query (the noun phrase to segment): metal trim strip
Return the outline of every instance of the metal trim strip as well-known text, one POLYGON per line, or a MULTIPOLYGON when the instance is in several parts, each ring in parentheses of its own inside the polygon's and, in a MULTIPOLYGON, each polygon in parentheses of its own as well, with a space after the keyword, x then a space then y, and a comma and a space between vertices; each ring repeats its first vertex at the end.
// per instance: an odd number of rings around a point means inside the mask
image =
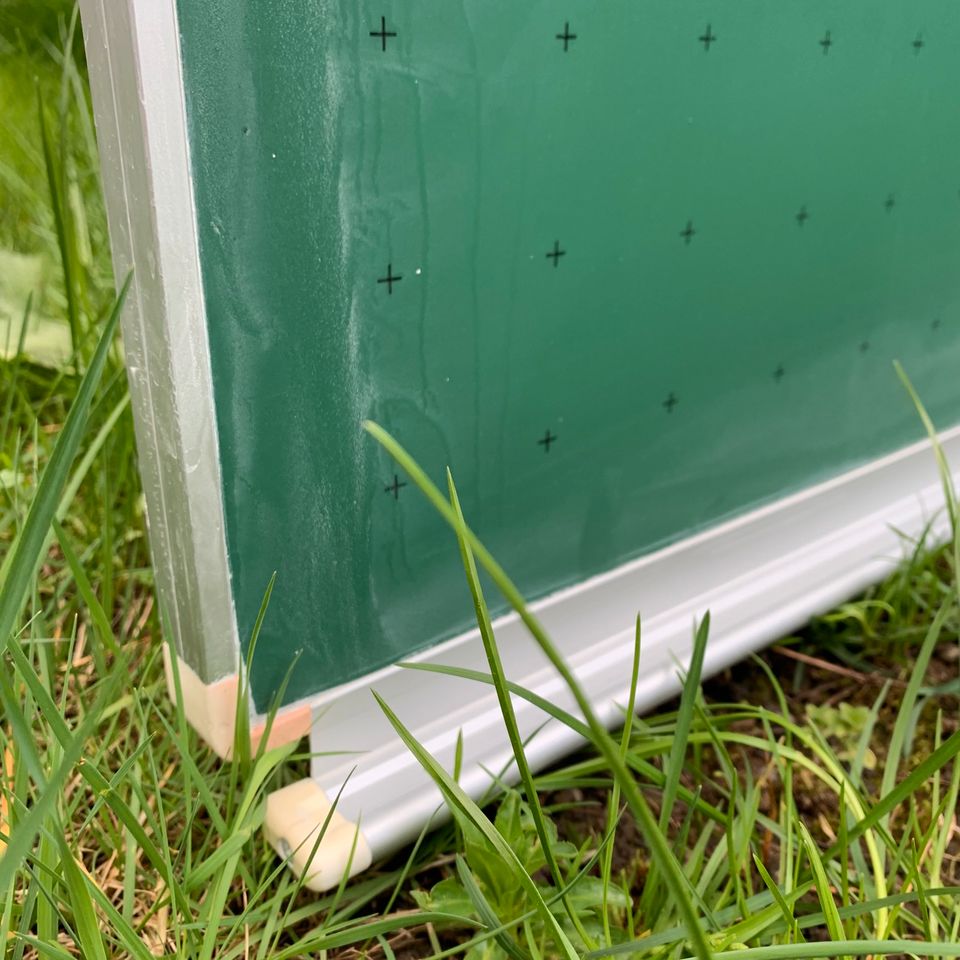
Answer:
POLYGON ((134 268, 128 311, 124 316, 123 336, 159 595, 180 655, 206 683, 237 672, 241 661, 228 565, 214 401, 191 174, 175 0, 81 0, 81 11, 88 57, 115 270, 119 279, 134 268))

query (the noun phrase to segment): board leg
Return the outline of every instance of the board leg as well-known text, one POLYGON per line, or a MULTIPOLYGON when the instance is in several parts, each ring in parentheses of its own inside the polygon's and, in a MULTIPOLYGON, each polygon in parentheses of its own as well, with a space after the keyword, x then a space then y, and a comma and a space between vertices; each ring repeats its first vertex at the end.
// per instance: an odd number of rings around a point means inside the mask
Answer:
MULTIPOLYGON (((182 658, 176 656, 176 676, 174 672, 174 663, 169 646, 165 644, 163 650, 165 673, 169 697, 176 703, 176 682, 178 678, 186 718, 204 741, 223 759, 231 759, 235 741, 238 697, 240 688, 238 674, 233 674, 206 684, 182 658)), ((302 704, 279 710, 268 727, 265 717, 252 718, 250 726, 251 752, 257 752, 266 734, 265 750, 299 740, 309 733, 312 720, 310 705, 302 704)))
POLYGON ((268 795, 264 828, 267 839, 278 853, 302 879, 306 888, 320 893, 338 885, 345 874, 353 876, 367 869, 372 861, 371 850, 358 823, 352 822, 336 811, 326 793, 310 778, 292 784, 268 795))

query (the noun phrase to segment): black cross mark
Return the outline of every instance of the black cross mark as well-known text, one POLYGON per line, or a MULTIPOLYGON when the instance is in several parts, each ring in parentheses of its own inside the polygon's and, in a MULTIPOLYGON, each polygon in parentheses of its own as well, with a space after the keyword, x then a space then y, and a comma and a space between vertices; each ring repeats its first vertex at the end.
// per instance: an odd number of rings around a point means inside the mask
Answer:
POLYGON ((565 21, 565 25, 563 34, 557 34, 556 39, 564 41, 564 52, 568 52, 570 41, 577 39, 577 35, 569 33, 569 23, 565 21))
POLYGON ((388 264, 387 277, 378 278, 377 283, 382 284, 386 283, 388 288, 388 294, 392 295, 392 288, 393 284, 402 280, 402 276, 392 274, 392 264, 388 264))
POLYGON ((803 205, 800 210, 796 215, 796 219, 798 224, 802 229, 806 221, 810 216, 805 205, 803 205))
POLYGON ((545 453, 549 453, 550 447, 552 443, 556 442, 557 436, 551 434, 551 430, 547 429, 543 438, 538 440, 536 444, 544 446, 545 453))
POLYGON ((381 15, 381 27, 380 31, 370 31, 370 36, 380 38, 382 45, 382 50, 384 53, 387 49, 387 39, 398 36, 395 31, 387 31, 386 28, 385 17, 381 15))
POLYGON ((696 232, 693 227, 693 222, 688 220, 685 229, 679 235, 684 238, 685 245, 689 245, 696 232))
POLYGON ((674 408, 678 405, 679 401, 674 392, 671 391, 669 395, 662 405, 666 410, 668 414, 672 413, 674 408))
POLYGON ((384 492, 393 494, 395 500, 398 500, 399 496, 399 490, 408 485, 406 482, 400 482, 398 475, 394 474, 393 480, 392 484, 388 485, 384 488, 384 492))
POLYGON ((774 372, 773 377, 778 384, 783 378, 786 372, 784 367, 782 363, 781 363, 774 372))
POLYGON ((823 49, 824 56, 825 55, 829 54, 830 48, 832 46, 833 42, 831 38, 831 32, 827 30, 824 37, 819 42, 823 49))
POLYGON ((705 52, 709 52, 710 47, 712 43, 716 42, 717 36, 712 33, 711 26, 709 22, 704 33, 704 34, 697 38, 699 42, 703 43, 705 52))
POLYGON ((559 242, 555 240, 553 251, 546 254, 546 257, 553 260, 553 266, 557 267, 559 262, 559 258, 566 255, 566 251, 560 249, 559 242))
POLYGON ((895 197, 893 193, 889 193, 884 203, 884 207, 888 213, 893 209, 896 203, 895 197))
POLYGON ((922 39, 922 35, 918 33, 917 37, 915 39, 912 43, 914 50, 915 54, 919 54, 919 53, 925 44, 924 40, 922 39))

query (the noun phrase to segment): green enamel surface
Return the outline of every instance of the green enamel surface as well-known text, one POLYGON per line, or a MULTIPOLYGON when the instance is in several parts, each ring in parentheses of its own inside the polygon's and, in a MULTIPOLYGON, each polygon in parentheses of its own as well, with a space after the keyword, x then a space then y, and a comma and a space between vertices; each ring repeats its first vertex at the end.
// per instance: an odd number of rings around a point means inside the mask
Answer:
POLYGON ((470 522, 528 595, 538 597, 689 533, 900 447, 920 436, 917 419, 892 370, 901 359, 941 426, 960 420, 960 9, 954 0, 878 4, 873 0, 744 0, 726 5, 689 0, 403 0, 180 0, 182 46, 221 453, 229 551, 241 633, 248 638, 270 574, 279 573, 251 677, 261 708, 292 667, 287 701, 348 680, 464 629, 472 614, 454 541, 411 485, 388 491, 394 467, 359 427, 367 416, 391 430, 439 483, 451 465, 470 522))

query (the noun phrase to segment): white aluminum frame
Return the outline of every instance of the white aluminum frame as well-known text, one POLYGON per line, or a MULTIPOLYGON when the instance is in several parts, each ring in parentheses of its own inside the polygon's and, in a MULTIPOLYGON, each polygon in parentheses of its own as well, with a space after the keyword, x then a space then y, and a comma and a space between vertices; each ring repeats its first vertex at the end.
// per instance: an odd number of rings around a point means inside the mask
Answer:
POLYGON ((123 336, 157 586, 179 655, 206 684, 238 673, 240 650, 227 557, 216 424, 188 143, 175 0, 81 0, 81 13, 96 120, 113 261, 118 284, 134 269, 123 321, 123 336))
MULTIPOLYGON (((222 753, 233 734, 219 707, 241 664, 225 543, 221 481, 174 0, 81 0, 114 255, 118 278, 136 264, 124 334, 158 586, 202 713, 221 711, 222 753)), ((903 536, 942 542, 950 534, 930 443, 922 442, 544 599, 533 606, 581 680, 605 723, 616 724, 629 684, 634 616, 645 618, 639 707, 645 709, 679 690, 678 667, 690 654, 694 621, 709 609, 713 625, 705 671, 714 672, 883 578, 904 556, 903 536)), ((334 825, 308 872, 316 889, 334 884, 352 854, 354 872, 414 837, 442 804, 437 791, 391 730, 367 688, 374 687, 441 763, 451 767, 458 732, 464 737, 463 787, 474 797, 490 786, 489 773, 510 766, 510 749, 491 687, 393 666, 286 707, 279 720, 312 711, 312 779, 271 797, 266 827, 279 851, 311 847, 310 836, 342 786, 334 825)), ((513 614, 494 624, 509 678, 574 713, 571 698, 513 614)), ((528 759, 539 769, 578 745, 577 735, 518 698, 515 705, 522 733, 531 736, 528 759)), ((410 659, 486 671, 477 633, 469 632, 410 659)), ((960 455, 960 426, 941 437, 948 458, 960 455)))

